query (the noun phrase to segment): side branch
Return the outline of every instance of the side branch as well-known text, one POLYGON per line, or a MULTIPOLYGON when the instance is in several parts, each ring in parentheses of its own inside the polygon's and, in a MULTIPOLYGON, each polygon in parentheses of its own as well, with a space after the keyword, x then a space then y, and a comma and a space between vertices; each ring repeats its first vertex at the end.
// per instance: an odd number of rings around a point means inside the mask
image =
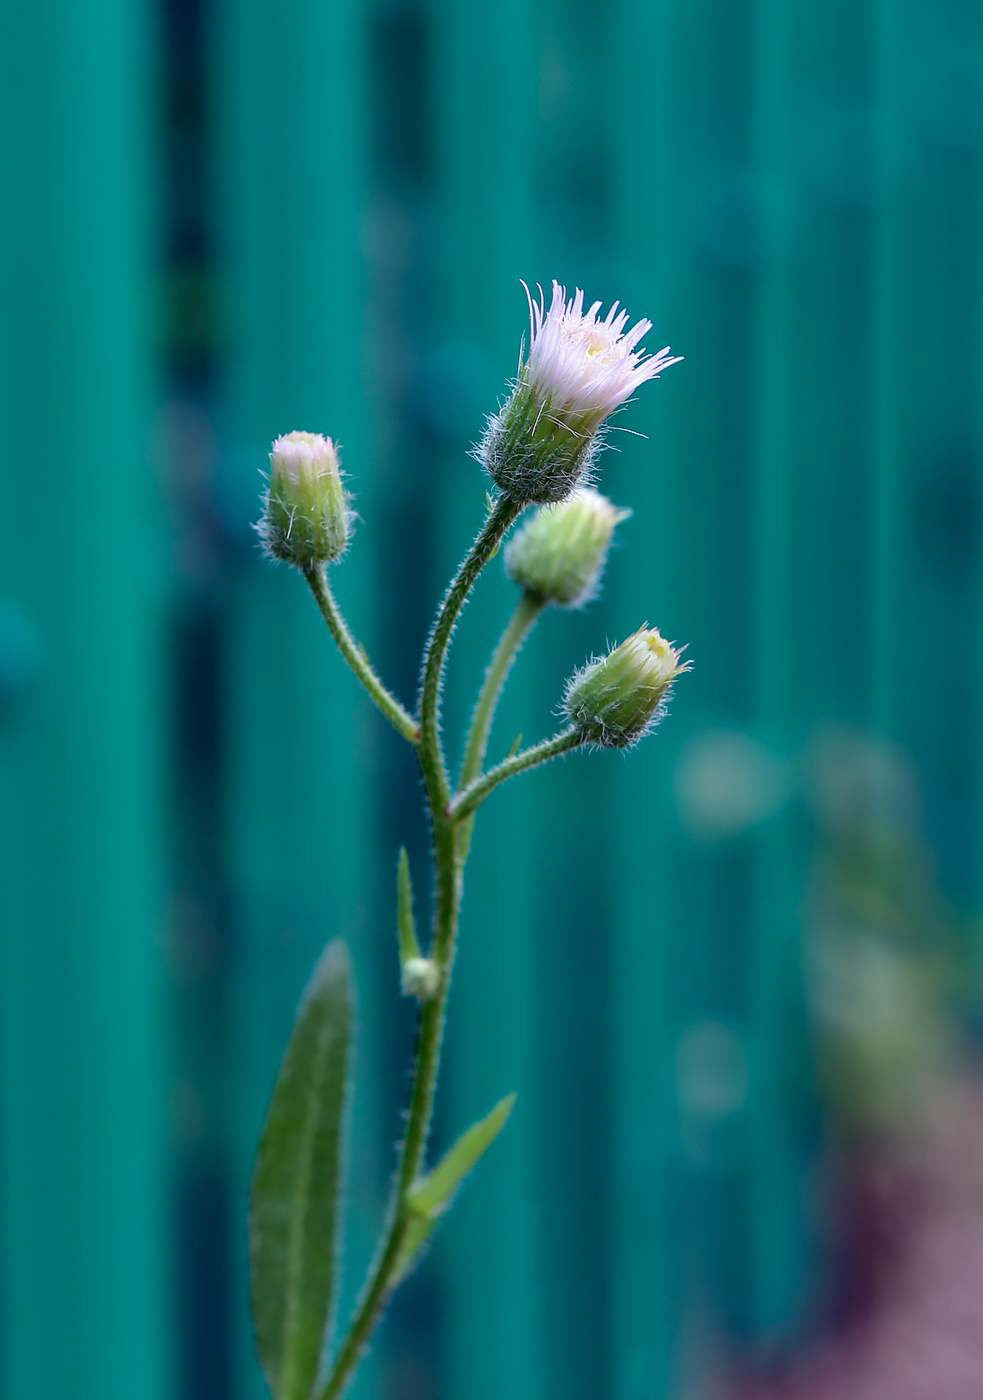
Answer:
POLYGON ((447 775, 440 740, 440 697, 445 659, 454 627, 466 600, 480 572, 497 551, 506 532, 522 511, 524 505, 503 494, 494 504, 483 527, 452 581, 439 609, 425 652, 420 691, 420 762, 431 808, 436 811, 445 808, 450 795, 447 775))
POLYGON ((304 576, 342 655, 380 710, 400 734, 414 745, 420 741, 420 726, 381 681, 364 652, 352 635, 329 586, 324 568, 316 565, 303 569, 304 576))
POLYGON ((580 729, 570 728, 503 761, 455 796, 448 806, 448 815, 454 822, 470 816, 496 787, 508 779, 576 748, 583 746, 585 742, 580 729))
POLYGON ((535 594, 524 592, 491 658, 474 712, 468 737, 458 785, 461 790, 467 787, 482 773, 491 726, 499 698, 513 664, 529 632, 538 619, 546 605, 546 600, 535 594))

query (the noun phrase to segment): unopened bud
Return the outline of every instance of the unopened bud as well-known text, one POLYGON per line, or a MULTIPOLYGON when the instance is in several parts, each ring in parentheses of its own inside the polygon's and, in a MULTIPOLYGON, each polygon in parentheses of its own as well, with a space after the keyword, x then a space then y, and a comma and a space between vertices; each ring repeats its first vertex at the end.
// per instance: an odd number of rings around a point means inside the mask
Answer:
POLYGON ((505 551, 505 569, 510 578, 530 593, 563 607, 576 608, 582 606, 596 594, 609 550, 615 526, 631 513, 620 509, 591 487, 580 487, 566 501, 541 507, 513 537, 505 551))
POLYGON ((680 653, 664 640, 656 628, 642 628, 604 657, 593 661, 570 679, 564 699, 564 706, 571 724, 580 731, 585 741, 605 747, 625 748, 635 743, 661 719, 670 687, 677 676, 690 668, 680 664, 680 653))
POLYGON ((542 503, 562 501, 588 477, 601 444, 599 433, 605 421, 629 399, 637 387, 675 361, 667 348, 652 356, 636 346, 652 325, 644 319, 628 330, 628 314, 615 303, 603 320, 599 320, 600 301, 585 310, 582 290, 567 302, 566 289, 554 281, 550 308, 546 309, 542 292, 538 303, 530 297, 530 342, 528 358, 521 362, 512 395, 499 413, 492 417, 476 455, 498 487, 516 501, 542 503))
POLYGON ((419 957, 408 958, 402 965, 401 974, 401 984, 403 995, 412 996, 422 1001, 431 999, 440 987, 441 975, 439 966, 431 959, 419 957))
POLYGON ((347 545, 351 515, 342 481, 337 450, 331 438, 307 432, 292 432, 275 440, 270 455, 271 469, 263 519, 258 528, 266 549, 274 558, 302 567, 329 562, 340 556, 347 545))

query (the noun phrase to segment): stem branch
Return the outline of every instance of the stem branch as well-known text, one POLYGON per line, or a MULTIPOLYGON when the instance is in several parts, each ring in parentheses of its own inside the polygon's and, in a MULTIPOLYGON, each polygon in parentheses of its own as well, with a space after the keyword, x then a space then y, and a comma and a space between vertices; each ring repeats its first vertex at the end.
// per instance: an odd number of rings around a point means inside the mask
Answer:
POLYGON ((583 745, 584 741, 580 729, 570 728, 505 760, 487 772, 455 797, 449 805, 448 814, 452 821, 459 822, 471 815, 496 787, 511 777, 583 745))
POLYGON ((312 566, 303 570, 304 575, 317 604, 344 658, 385 717, 390 721, 399 733, 413 744, 418 744, 420 737, 419 725, 381 681, 364 652, 352 635, 329 586, 324 567, 312 566))
POLYGON ((473 715, 458 784, 460 790, 467 788, 481 773, 486 753, 491 728, 500 694, 514 662, 529 632, 546 606, 546 600, 528 591, 523 593, 498 643, 490 661, 473 715))
POLYGON ((420 763, 432 813, 443 812, 451 795, 440 739, 440 697, 445 659, 456 621, 481 570, 497 551, 507 530, 522 511, 524 505, 503 494, 492 507, 483 527, 451 583, 440 607, 425 651, 419 701, 420 727, 420 763))

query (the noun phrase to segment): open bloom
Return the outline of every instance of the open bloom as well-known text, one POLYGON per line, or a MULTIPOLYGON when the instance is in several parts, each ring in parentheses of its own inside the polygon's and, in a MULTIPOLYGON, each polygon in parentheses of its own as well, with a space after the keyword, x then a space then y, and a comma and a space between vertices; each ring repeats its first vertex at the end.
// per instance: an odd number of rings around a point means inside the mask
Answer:
POLYGON ((330 562, 343 553, 348 540, 351 517, 341 475, 338 453, 333 440, 318 434, 297 431, 281 436, 273 443, 270 455, 270 486, 265 498, 264 516, 258 528, 267 551, 273 557, 301 567, 330 562))
POLYGON ((603 319, 599 319, 600 301, 584 310, 584 294, 579 288, 568 302, 566 289, 554 281, 548 311, 541 289, 538 303, 529 293, 530 341, 528 356, 520 363, 518 379, 508 403, 490 421, 478 455, 500 489, 517 499, 544 503, 562 500, 588 476, 600 445, 599 434, 606 420, 630 398, 637 387, 680 359, 671 355, 668 348, 648 356, 638 343, 651 328, 649 320, 641 320, 628 330, 628 313, 615 303, 603 319))
POLYGON ((605 747, 625 748, 635 743, 653 728, 663 716, 672 681, 689 667, 680 663, 680 652, 664 639, 656 628, 643 627, 602 658, 593 660, 569 681, 564 698, 564 707, 571 724, 580 730, 584 740, 605 747))
POLYGON ((641 384, 657 375, 683 357, 672 357, 668 346, 654 355, 647 355, 637 344, 653 327, 645 318, 626 331, 630 315, 615 302, 603 320, 597 318, 603 303, 595 302, 584 312, 584 293, 579 288, 568 302, 565 288, 553 281, 551 306, 547 312, 541 288, 538 304, 528 292, 531 327, 530 351, 525 369, 531 387, 551 412, 585 431, 596 431, 603 421, 626 402, 641 384))

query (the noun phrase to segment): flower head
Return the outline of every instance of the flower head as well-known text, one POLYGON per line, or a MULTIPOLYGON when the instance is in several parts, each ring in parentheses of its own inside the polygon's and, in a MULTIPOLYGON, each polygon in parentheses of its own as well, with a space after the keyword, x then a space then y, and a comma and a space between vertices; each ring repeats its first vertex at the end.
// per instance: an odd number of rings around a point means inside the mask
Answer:
POLYGON ((580 487, 564 502, 540 507, 515 535, 505 549, 505 567, 509 577, 529 592, 562 607, 573 608, 582 606, 595 596, 610 546, 615 526, 629 515, 629 511, 620 509, 591 487, 580 487))
POLYGON ((600 432, 606 420, 628 400, 636 388, 681 357, 671 357, 668 348, 648 356, 638 343, 652 326, 644 319, 628 330, 628 313, 614 304, 604 319, 599 319, 600 301, 584 310, 584 294, 579 288, 568 302, 565 288, 554 282, 548 311, 541 289, 538 303, 529 293, 530 339, 528 356, 521 362, 514 390, 503 409, 492 417, 477 454, 500 489, 519 500, 543 503, 561 501, 588 476, 600 446, 600 432))
POLYGON ((636 632, 604 657, 593 661, 570 679, 564 698, 564 707, 571 724, 578 728, 586 741, 605 747, 625 748, 635 743, 654 727, 663 716, 670 687, 677 676, 690 668, 680 662, 680 652, 663 639, 658 629, 645 627, 636 632))
POLYGON ((652 328, 652 323, 644 318, 627 331, 629 314, 615 302, 603 320, 598 319, 602 303, 595 302, 584 312, 584 293, 579 288, 568 302, 565 288, 553 281, 551 306, 546 311, 542 288, 538 304, 528 292, 531 328, 530 350, 525 369, 531 388, 549 406, 551 412, 584 431, 595 432, 602 422, 625 403, 642 383, 659 375, 663 369, 679 361, 683 357, 672 357, 668 346, 652 356, 635 347, 652 328))
POLYGON ((275 440, 270 455, 270 485, 264 501, 265 511, 258 529, 267 551, 273 557, 302 567, 329 562, 343 553, 348 540, 351 516, 342 482, 337 448, 330 438, 308 432, 292 432, 275 440))

